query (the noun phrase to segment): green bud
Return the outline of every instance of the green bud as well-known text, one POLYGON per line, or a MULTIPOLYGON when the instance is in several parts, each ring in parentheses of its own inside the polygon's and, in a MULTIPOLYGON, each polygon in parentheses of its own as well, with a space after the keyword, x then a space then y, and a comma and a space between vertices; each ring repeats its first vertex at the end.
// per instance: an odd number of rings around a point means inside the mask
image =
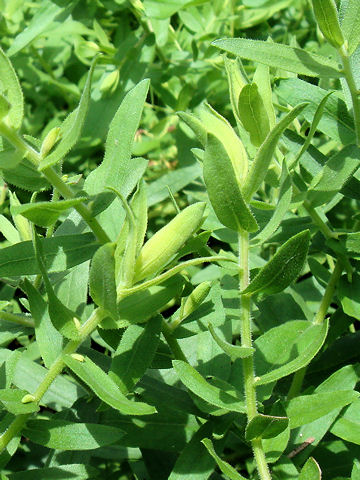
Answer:
POLYGON ((135 264, 134 283, 141 281, 143 279, 156 273, 164 267, 178 251, 181 247, 199 227, 202 221, 205 208, 205 202, 198 202, 186 208, 182 211, 171 221, 150 238, 142 248, 135 264))
POLYGON ((71 357, 76 360, 80 362, 84 362, 85 361, 85 357, 83 355, 75 353, 71 354, 71 357))
POLYGON ((336 48, 340 48, 344 43, 345 40, 340 26, 336 5, 334 0, 312 0, 315 16, 319 27, 324 36, 329 42, 332 45, 336 48))
POLYGON ((185 302, 182 315, 183 320, 196 310, 203 302, 209 293, 211 286, 211 282, 203 282, 197 286, 188 297, 185 302))
POLYGON ((107 75, 103 80, 100 86, 100 91, 104 93, 108 92, 111 93, 115 91, 118 84, 120 75, 118 68, 107 75))
POLYGON ((40 155, 41 155, 43 159, 49 152, 60 138, 60 131, 61 131, 60 127, 54 127, 49 131, 41 145, 40 155))
POLYGON ((35 399, 34 395, 30 394, 26 394, 21 400, 22 403, 24 404, 29 403, 35 401, 35 399))

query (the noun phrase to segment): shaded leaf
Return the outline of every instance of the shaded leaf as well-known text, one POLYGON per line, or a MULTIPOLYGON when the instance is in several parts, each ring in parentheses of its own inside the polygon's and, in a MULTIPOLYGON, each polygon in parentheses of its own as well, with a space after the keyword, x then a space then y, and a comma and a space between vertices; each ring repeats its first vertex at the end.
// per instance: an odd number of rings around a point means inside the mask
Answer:
POLYGON ((256 416, 251 419, 246 428, 245 437, 248 442, 256 438, 260 438, 267 439, 275 437, 285 430, 288 426, 289 420, 287 417, 281 417, 265 415, 261 414, 257 414, 256 416))

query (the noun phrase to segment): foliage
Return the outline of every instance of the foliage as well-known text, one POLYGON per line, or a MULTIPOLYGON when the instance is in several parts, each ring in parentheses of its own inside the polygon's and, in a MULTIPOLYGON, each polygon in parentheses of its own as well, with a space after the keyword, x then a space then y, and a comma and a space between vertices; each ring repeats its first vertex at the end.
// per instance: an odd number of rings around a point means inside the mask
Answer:
POLYGON ((0 100, 1 244, 0 253, 0 462, 2 479, 47 479, 196 480, 239 479, 358 480, 360 439, 358 343, 360 234, 359 230, 360 92, 359 0, 177 0, 45 0, 39 2, 1 0, 0 100))

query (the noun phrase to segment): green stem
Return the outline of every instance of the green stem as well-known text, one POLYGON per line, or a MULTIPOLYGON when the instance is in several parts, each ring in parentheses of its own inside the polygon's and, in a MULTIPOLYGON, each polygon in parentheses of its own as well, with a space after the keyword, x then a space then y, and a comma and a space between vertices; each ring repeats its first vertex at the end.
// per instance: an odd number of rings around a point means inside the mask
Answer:
MULTIPOLYGON (((331 303, 339 280, 343 269, 342 262, 338 259, 333 271, 321 302, 320 307, 312 323, 318 325, 323 323, 324 321, 331 303)), ((301 391, 303 383, 306 373, 307 367, 305 366, 294 374, 290 388, 288 393, 287 400, 289 400, 299 395, 301 391)))
MULTIPOLYGON (((38 167, 41 160, 40 154, 32 147, 13 129, 8 127, 4 122, 0 122, 0 135, 4 137, 20 152, 37 167, 38 167)), ((102 244, 111 241, 100 225, 97 220, 93 217, 91 212, 85 204, 82 203, 74 206, 74 207, 86 222, 97 238, 102 244)), ((41 172, 45 177, 65 199, 71 199, 75 197, 75 193, 73 191, 61 178, 52 167, 48 167, 41 172)))
MULTIPOLYGON (((257 415, 256 392, 253 355, 242 360, 243 365, 244 385, 248 422, 257 415)), ((239 283, 240 291, 244 290, 249 285, 249 236, 248 232, 241 232, 239 235, 239 283)), ((241 345, 245 347, 252 347, 251 326, 251 295, 241 295, 240 329, 241 335, 241 345)), ((271 480, 271 477, 263 448, 261 439, 258 438, 251 441, 258 472, 261 480, 271 480)))
POLYGON ((188 361, 179 344, 177 340, 174 336, 172 331, 168 324, 163 319, 162 324, 162 332, 167 343, 170 349, 174 355, 175 359, 180 360, 182 360, 188 363, 188 361))
POLYGON ((304 207, 307 211, 311 217, 314 222, 318 227, 325 237, 330 238, 337 239, 338 237, 337 233, 333 232, 326 224, 321 218, 319 214, 316 211, 314 207, 312 207, 309 201, 305 200, 303 204, 304 207))
POLYGON ((349 54, 346 46, 344 43, 338 50, 340 56, 342 61, 345 79, 347 83, 350 93, 352 101, 354 119, 356 138, 357 145, 360 146, 360 101, 359 94, 356 83, 352 68, 349 54))
MULTIPOLYGON (((106 315, 103 309, 97 308, 88 319, 81 327, 79 331, 80 338, 77 340, 72 340, 68 342, 63 351, 53 363, 42 381, 38 387, 34 394, 34 401, 38 403, 41 399, 57 376, 61 373, 65 365, 63 359, 64 355, 74 353, 87 337, 97 326, 106 315)), ((26 414, 17 416, 4 433, 0 437, 0 451, 2 451, 8 444, 22 429, 31 414, 26 414)))

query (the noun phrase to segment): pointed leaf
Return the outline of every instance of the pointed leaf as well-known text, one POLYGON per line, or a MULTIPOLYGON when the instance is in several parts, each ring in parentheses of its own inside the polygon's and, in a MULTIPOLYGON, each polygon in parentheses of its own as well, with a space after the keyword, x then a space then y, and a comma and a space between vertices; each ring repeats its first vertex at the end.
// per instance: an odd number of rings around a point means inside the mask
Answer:
POLYGON ((220 458, 215 451, 212 441, 210 439, 204 438, 206 439, 201 440, 211 456, 213 457, 221 471, 231 480, 246 480, 245 477, 244 477, 237 472, 234 467, 233 467, 228 463, 220 458))
POLYGON ((5 93, 7 99, 11 106, 8 118, 12 127, 17 130, 21 127, 24 111, 23 96, 19 81, 10 61, 1 48, 0 49, 0 66, 1 76, 0 93, 5 93))
POLYGON ((308 52, 302 49, 280 44, 241 38, 222 39, 216 40, 211 45, 243 58, 268 65, 271 67, 276 67, 299 74, 315 77, 328 77, 335 78, 343 75, 338 66, 337 62, 326 57, 308 52))
POLYGON ((114 381, 99 367, 91 360, 85 356, 82 362, 70 355, 64 356, 64 361, 69 368, 83 381, 87 384, 100 399, 112 407, 118 410, 125 415, 148 415, 156 412, 156 408, 141 402, 132 402, 123 395, 114 381))
POLYGON ((238 232, 243 230, 253 232, 258 231, 258 225, 253 215, 244 200, 229 157, 221 142, 213 135, 209 134, 205 150, 204 167, 204 178, 211 203, 218 218, 222 224, 238 232))
POLYGON ((233 411, 241 413, 245 413, 245 408, 243 404, 241 404, 237 398, 208 383, 193 367, 185 362, 180 360, 174 360, 173 365, 181 381, 189 390, 202 399, 211 404, 229 411, 233 411))
POLYGON ((316 19, 321 31, 326 39, 336 48, 338 48, 342 46, 345 40, 339 23, 338 13, 336 8, 336 4, 334 0, 312 0, 312 3, 316 19))
POLYGON ((109 372, 109 375, 118 386, 121 392, 125 395, 133 391, 138 382, 150 366, 158 346, 160 338, 162 317, 158 315, 146 322, 145 326, 139 325, 130 325, 126 330, 122 337, 119 345, 114 354, 109 372))
POLYGON ((246 428, 245 437, 248 442, 256 438, 260 438, 267 439, 275 437, 285 430, 288 426, 289 420, 287 417, 281 417, 265 415, 261 414, 257 414, 256 416, 251 419, 246 428))
POLYGON ((212 336, 215 341, 224 352, 230 357, 233 362, 238 358, 246 358, 252 356, 254 353, 255 349, 251 347, 245 347, 238 345, 234 345, 229 343, 222 339, 216 334, 215 330, 211 324, 207 325, 212 336))
POLYGON ((265 178, 272 160, 276 147, 283 132, 291 123, 303 110, 307 105, 307 103, 303 103, 298 105, 276 124, 274 128, 269 133, 259 149, 252 164, 243 189, 243 195, 246 200, 250 200, 252 196, 258 189, 265 178))
POLYGON ((331 411, 345 406, 355 401, 359 396, 358 392, 351 390, 341 390, 328 393, 316 393, 309 395, 299 396, 294 398, 289 401, 286 407, 286 411, 290 421, 290 428, 292 429, 311 422, 330 413, 331 411))
POLYGON ((350 405, 341 416, 341 417, 337 419, 330 429, 330 432, 340 438, 348 442, 351 442, 357 445, 360 445, 360 399, 358 399, 350 405))
POLYGON ((53 149, 46 157, 42 159, 39 166, 39 170, 42 171, 56 164, 64 158, 65 156, 77 142, 80 136, 87 112, 90 99, 90 91, 93 72, 97 61, 97 57, 95 57, 94 61, 93 61, 88 74, 84 89, 82 93, 78 107, 65 119, 60 128, 60 133, 61 137, 60 140, 53 149))
POLYGON ((90 450, 115 443, 124 435, 124 432, 118 428, 105 425, 101 425, 89 423, 75 423, 63 420, 36 419, 28 421, 23 434, 33 442, 53 449, 64 450, 90 450))
POLYGON ((32 203, 11 207, 11 212, 14 216, 20 214, 35 224, 44 227, 48 227, 55 223, 61 214, 73 206, 78 205, 86 200, 85 196, 74 199, 50 202, 42 202, 32 203))
POLYGON ((300 473, 299 480, 321 480, 322 476, 321 474, 321 470, 318 464, 314 458, 310 457, 305 464, 302 469, 300 473))
POLYGON ((116 300, 117 298, 115 280, 115 262, 114 258, 115 244, 111 243, 107 243, 99 248, 93 257, 90 268, 89 281, 90 294, 96 304, 105 310, 116 320, 118 316, 116 300))
POLYGON ((272 294, 282 291, 294 281, 302 270, 307 255, 310 239, 310 233, 308 229, 290 238, 285 244, 281 246, 272 258, 259 272, 249 285, 242 293, 247 294, 261 293, 272 294))
POLYGON ((257 365, 257 371, 261 372, 256 381, 256 385, 262 385, 273 382, 290 374, 300 369, 308 364, 316 355, 324 343, 328 329, 328 322, 327 320, 322 324, 314 325, 307 321, 293 321, 272 329, 261 336, 255 341, 255 348, 261 352, 259 357, 255 355, 255 361, 257 365), (271 365, 278 366, 280 362, 284 364, 271 370, 271 365), (284 351, 284 345, 289 347, 284 351), (279 360, 285 355, 283 361, 279 360), (295 352, 295 355, 289 352, 295 352))
POLYGON ((251 141, 254 146, 259 146, 262 144, 270 130, 270 124, 265 107, 257 86, 255 83, 251 83, 244 86, 240 94, 238 102, 238 107, 239 117, 245 129, 249 132, 251 141))
POLYGON ((353 52, 354 53, 360 42, 360 25, 359 21, 360 15, 360 3, 356 0, 349 0, 345 2, 341 2, 340 11, 343 16, 341 23, 341 29, 348 42, 348 50, 350 56, 353 52), (344 6, 345 13, 342 11, 344 6))

